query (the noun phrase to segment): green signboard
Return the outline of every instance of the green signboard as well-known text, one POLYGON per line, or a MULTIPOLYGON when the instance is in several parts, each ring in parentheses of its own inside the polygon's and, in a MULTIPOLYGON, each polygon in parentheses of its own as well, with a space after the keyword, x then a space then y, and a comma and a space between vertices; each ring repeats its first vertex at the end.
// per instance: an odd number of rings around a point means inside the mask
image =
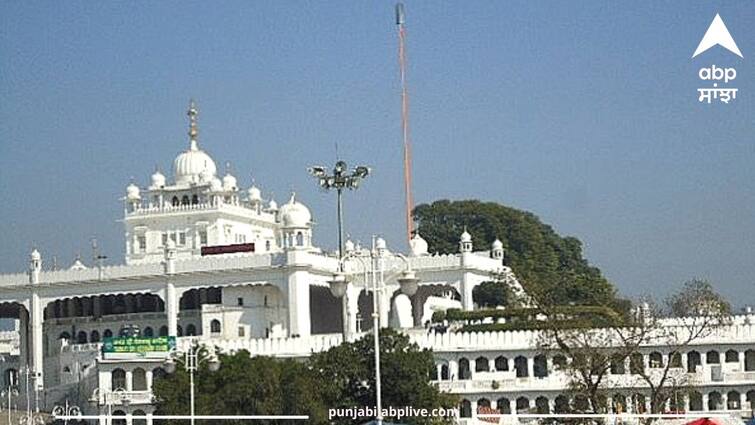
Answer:
POLYGON ((174 350, 176 346, 176 338, 173 336, 164 336, 162 337, 107 337, 103 339, 102 350, 103 354, 118 354, 145 355, 148 353, 164 353, 174 350))

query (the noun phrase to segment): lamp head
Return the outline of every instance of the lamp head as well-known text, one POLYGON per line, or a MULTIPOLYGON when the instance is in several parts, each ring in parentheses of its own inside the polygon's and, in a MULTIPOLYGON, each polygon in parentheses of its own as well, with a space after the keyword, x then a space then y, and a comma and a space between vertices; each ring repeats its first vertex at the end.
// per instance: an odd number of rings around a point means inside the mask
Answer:
POLYGON ((400 278, 397 279, 400 285, 402 293, 406 295, 411 297, 417 292, 420 279, 416 277, 415 273, 411 270, 407 270, 402 273, 400 278))
POLYGON ((340 271, 334 273, 332 280, 328 281, 332 295, 337 298, 341 298, 345 295, 348 284, 349 283, 344 272, 340 271))
POLYGON ((176 370, 176 362, 171 358, 164 363, 164 368, 167 373, 170 374, 174 373, 176 370))
POLYGON ((215 372, 219 370, 220 366, 220 361, 215 357, 214 357, 209 361, 208 366, 208 368, 211 372, 215 372))

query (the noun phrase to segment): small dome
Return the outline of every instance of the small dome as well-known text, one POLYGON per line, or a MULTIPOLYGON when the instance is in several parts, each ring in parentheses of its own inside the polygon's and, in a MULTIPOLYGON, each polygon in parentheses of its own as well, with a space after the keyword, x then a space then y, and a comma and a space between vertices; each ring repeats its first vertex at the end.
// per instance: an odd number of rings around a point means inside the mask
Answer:
POLYGON ((221 192, 223 189, 221 180, 216 177, 215 177, 210 180, 210 191, 215 192, 221 192))
POLYGON ((200 175, 205 182, 208 176, 215 176, 217 171, 215 163, 211 157, 206 153, 199 149, 196 142, 192 139, 190 149, 178 155, 174 161, 173 166, 175 180, 177 184, 181 184, 196 183, 200 181, 200 175))
POLYGON ((69 269, 70 270, 84 270, 88 268, 81 262, 80 258, 76 258, 76 259, 69 269))
POLYGON ((467 232, 466 228, 462 234, 461 233, 460 240, 462 242, 469 242, 473 241, 471 235, 467 232))
POLYGON ((41 255, 39 251, 35 248, 36 249, 33 249, 30 256, 31 256, 31 260, 37 261, 41 260, 41 255))
POLYGON ((259 188, 258 188, 254 185, 252 185, 248 190, 247 192, 249 201, 252 202, 259 202, 263 199, 261 197, 261 192, 259 188))
POLYGON ((140 198, 140 191, 138 187, 133 183, 131 183, 127 186, 126 190, 127 194, 127 199, 130 200, 139 200, 140 198))
POLYGON ((278 207, 277 202, 273 199, 269 200, 268 209, 270 211, 278 211, 278 207))
POLYGON ((229 173, 228 173, 223 177, 222 181, 223 189, 226 191, 235 191, 237 187, 237 181, 235 177, 229 173))
POLYGON ((428 244, 426 240, 419 235, 419 233, 415 233, 415 235, 411 238, 410 243, 410 247, 412 256, 420 256, 428 254, 428 244))
POLYGON ((153 175, 152 173, 151 180, 151 187, 154 188, 159 188, 164 187, 166 183, 166 179, 164 175, 158 170, 157 169, 153 175))
POLYGON ((387 244, 385 240, 381 237, 378 237, 375 243, 375 248, 378 250, 383 250, 387 249, 387 244))
POLYGON ((310 225, 312 218, 310 211, 305 205, 295 200, 295 194, 292 194, 289 202, 283 205, 280 210, 281 221, 284 227, 307 227, 310 225))
POLYGON ((346 252, 353 252, 355 249, 355 245, 350 239, 346 241, 344 245, 344 248, 346 252))
POLYGON ((492 249, 494 250, 498 250, 503 249, 503 245, 501 241, 498 239, 496 239, 492 244, 492 249))

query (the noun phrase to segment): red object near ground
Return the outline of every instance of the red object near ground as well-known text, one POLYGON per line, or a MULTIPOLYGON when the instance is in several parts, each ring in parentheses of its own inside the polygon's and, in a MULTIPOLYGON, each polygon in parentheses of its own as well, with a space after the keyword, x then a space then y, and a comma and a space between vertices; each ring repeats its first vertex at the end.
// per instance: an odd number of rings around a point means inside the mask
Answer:
POLYGON ((691 422, 689 422, 685 425, 720 425, 719 423, 711 419, 705 418, 700 418, 702 419, 697 419, 691 422))

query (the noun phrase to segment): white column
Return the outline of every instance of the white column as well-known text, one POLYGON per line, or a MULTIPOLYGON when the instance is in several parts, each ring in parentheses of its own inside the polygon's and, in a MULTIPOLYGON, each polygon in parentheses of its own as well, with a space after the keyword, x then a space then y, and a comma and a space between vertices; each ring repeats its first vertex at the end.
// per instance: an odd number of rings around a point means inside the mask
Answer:
POLYGON ((477 416, 477 401, 475 400, 470 400, 470 403, 472 412, 472 418, 476 418, 477 416))
POLYGON ((40 298, 35 290, 31 295, 30 306, 31 338, 32 346, 32 368, 36 375, 38 388, 42 388, 44 383, 43 368, 43 306, 40 298))
MULTIPOLYGON (((299 269, 295 266, 288 265, 295 269, 288 274, 287 285, 289 324, 289 336, 309 336, 311 332, 310 309, 310 300, 309 285, 310 275, 308 271, 299 269)), ((296 256, 297 252, 288 252, 288 259, 289 263, 296 260, 296 256)))
POLYGON ((533 376, 534 378, 534 358, 529 356, 525 359, 527 359, 527 365, 528 377, 532 378, 533 376))
POLYGON ((488 371, 496 371, 495 362, 495 358, 491 357, 488 361, 488 371))
POLYGON ((165 297, 165 308, 168 324, 168 336, 177 336, 179 305, 175 284, 169 280, 166 284, 165 297))
POLYGON ((145 373, 147 390, 152 393, 153 378, 153 374, 152 369, 146 369, 146 375, 145 373))
POLYGON ((457 380, 459 379, 458 372, 458 362, 455 360, 449 360, 449 380, 457 380))
POLYGON ((131 370, 126 370, 125 375, 126 382, 126 386, 125 390, 130 392, 133 391, 133 371, 131 370))
POLYGON ((738 354, 739 371, 744 371, 745 369, 745 351, 739 351, 738 354))
POLYGON ((709 398, 708 393, 703 393, 702 395, 703 411, 709 411, 709 398))
POLYGON ((441 381, 442 379, 442 364, 437 364, 436 367, 436 379, 437 381, 441 381))

